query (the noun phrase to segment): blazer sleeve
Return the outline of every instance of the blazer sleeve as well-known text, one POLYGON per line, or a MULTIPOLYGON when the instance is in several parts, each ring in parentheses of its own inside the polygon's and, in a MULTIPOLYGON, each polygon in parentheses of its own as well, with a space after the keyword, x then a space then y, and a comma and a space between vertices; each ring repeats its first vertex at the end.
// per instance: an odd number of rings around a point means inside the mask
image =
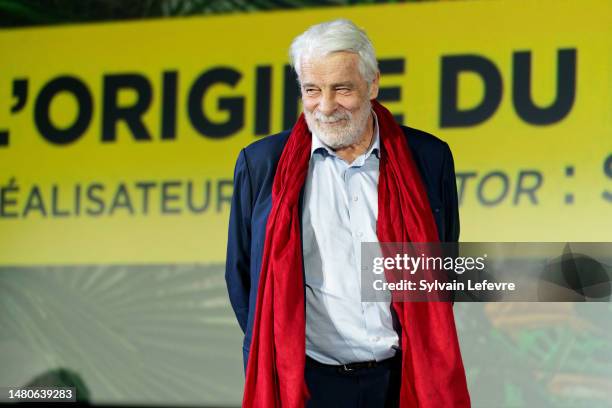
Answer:
POLYGON ((249 170, 244 149, 239 153, 234 172, 234 189, 231 204, 228 237, 225 276, 230 302, 242 331, 246 332, 249 305, 250 277, 251 218, 252 206, 252 191, 249 170))
MULTIPOLYGON (((442 177, 442 187, 444 207, 444 229, 445 233, 443 239, 444 242, 448 242, 457 243, 459 238, 460 228, 458 205, 458 199, 455 174, 453 155, 448 145, 445 142, 444 147, 442 177)), ((451 256, 459 256, 457 244, 448 249, 451 251, 451 256)), ((453 306, 458 295, 457 291, 453 290, 450 296, 450 301, 453 306)), ((452 281, 455 277, 452 272, 449 272, 449 280, 452 281)))
POLYGON ((458 242, 460 233, 460 224, 458 206, 458 201, 454 162, 451 150, 445 142, 445 151, 443 157, 443 171, 442 175, 444 211, 445 235, 443 241, 448 242, 458 242))

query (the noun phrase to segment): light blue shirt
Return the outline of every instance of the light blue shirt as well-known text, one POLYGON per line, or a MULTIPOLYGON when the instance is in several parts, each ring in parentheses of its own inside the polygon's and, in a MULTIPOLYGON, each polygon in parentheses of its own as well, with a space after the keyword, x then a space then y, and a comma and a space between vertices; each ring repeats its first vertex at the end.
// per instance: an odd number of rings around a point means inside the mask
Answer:
POLYGON ((380 140, 377 120, 374 114, 374 137, 369 149, 349 164, 339 157, 313 134, 310 164, 305 186, 302 222, 306 296, 306 354, 312 358, 325 364, 339 364, 375 360, 379 361, 392 357, 398 347, 398 336, 393 327, 390 300, 382 302, 361 302, 361 242, 377 242, 376 225, 378 210, 378 187, 380 140))

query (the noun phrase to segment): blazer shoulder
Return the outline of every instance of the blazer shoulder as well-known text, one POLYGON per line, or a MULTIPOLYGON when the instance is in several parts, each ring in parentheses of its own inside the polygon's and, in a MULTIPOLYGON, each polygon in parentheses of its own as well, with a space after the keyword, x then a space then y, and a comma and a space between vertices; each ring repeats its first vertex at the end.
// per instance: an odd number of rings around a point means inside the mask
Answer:
POLYGON ((284 148, 291 132, 290 129, 282 132, 265 137, 254 142, 245 147, 242 154, 251 177, 253 183, 258 184, 268 179, 272 179, 284 148))
POLYGON ((248 157, 250 164, 256 165, 261 162, 266 162, 272 159, 279 159, 290 134, 291 130, 284 130, 286 131, 264 137, 258 140, 253 142, 244 148, 245 154, 248 157))
POLYGON ((434 154, 440 154, 448 149, 448 144, 439 138, 427 132, 417 129, 401 125, 401 128, 411 149, 425 154, 429 153, 434 154))
POLYGON ((432 180, 449 179, 454 179, 454 164, 451 150, 446 142, 431 134, 424 131, 408 127, 401 126, 402 130, 406 136, 407 142, 416 163, 424 178, 432 180))

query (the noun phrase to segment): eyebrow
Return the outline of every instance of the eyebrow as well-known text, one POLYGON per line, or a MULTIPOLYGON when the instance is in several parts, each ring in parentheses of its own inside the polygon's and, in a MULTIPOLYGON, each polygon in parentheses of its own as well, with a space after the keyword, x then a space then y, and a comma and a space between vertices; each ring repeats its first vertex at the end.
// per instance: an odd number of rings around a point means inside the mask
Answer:
MULTIPOLYGON (((353 87, 354 85, 352 82, 348 81, 346 82, 342 82, 331 84, 331 87, 343 87, 341 86, 348 87, 353 87)), ((303 88, 310 87, 317 87, 319 86, 313 83, 303 83, 302 86, 303 88)))

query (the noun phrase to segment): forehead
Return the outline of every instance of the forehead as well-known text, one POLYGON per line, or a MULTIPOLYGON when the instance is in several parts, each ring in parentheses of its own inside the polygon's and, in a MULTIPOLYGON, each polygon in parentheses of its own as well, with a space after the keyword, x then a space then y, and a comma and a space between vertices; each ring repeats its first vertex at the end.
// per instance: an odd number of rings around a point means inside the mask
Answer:
POLYGON ((301 80, 303 84, 310 83, 322 85, 341 82, 365 82, 359 70, 359 58, 357 54, 348 52, 336 52, 323 56, 314 56, 303 60, 301 64, 301 80))

